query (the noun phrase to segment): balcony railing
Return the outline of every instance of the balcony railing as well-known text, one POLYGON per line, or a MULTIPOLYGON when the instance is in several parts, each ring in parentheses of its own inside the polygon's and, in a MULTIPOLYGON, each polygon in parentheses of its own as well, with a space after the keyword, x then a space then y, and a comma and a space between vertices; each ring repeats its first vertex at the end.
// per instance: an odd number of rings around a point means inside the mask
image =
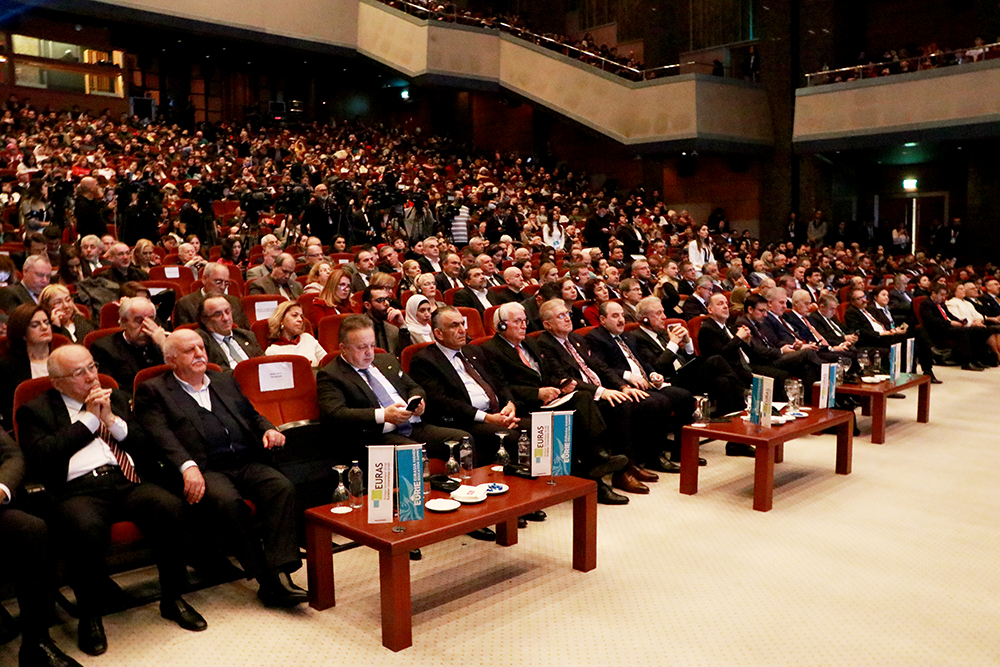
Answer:
POLYGON ((806 74, 806 83, 807 87, 858 80, 879 78, 917 71, 924 71, 992 59, 1000 58, 1000 42, 988 44, 978 45, 950 51, 938 51, 928 54, 906 58, 822 71, 806 74))

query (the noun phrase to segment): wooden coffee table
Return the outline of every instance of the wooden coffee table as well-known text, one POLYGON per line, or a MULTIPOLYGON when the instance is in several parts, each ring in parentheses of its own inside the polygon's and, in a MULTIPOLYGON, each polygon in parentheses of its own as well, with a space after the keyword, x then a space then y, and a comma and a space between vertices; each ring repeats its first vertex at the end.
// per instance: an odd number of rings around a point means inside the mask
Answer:
POLYGON ((772 509, 774 475, 774 464, 783 462, 784 442, 832 428, 837 427, 836 472, 840 474, 850 474, 852 466, 853 424, 854 413, 846 411, 812 408, 808 417, 796 419, 788 423, 767 428, 753 425, 736 415, 729 423, 711 423, 704 427, 685 426, 682 431, 681 454, 680 493, 690 495, 696 494, 698 489, 699 458, 699 442, 702 437, 755 446, 754 510, 765 512, 772 509))
MULTIPOLYGON (((872 417, 872 443, 883 444, 886 438, 886 419, 887 397, 891 394, 904 391, 909 388, 918 387, 917 422, 926 424, 929 420, 931 379, 929 375, 901 374, 895 383, 889 380, 877 383, 840 384, 837 388, 837 394, 863 397, 867 402, 862 408, 862 414, 872 417)), ((814 402, 818 400, 819 390, 813 390, 814 402)))
MULTIPOLYGON (((409 565, 409 551, 465 534, 495 524, 499 546, 513 546, 518 540, 517 518, 523 515, 568 501, 573 500, 573 569, 587 572, 596 568, 597 548, 596 526, 597 506, 597 486, 595 481, 573 477, 555 477, 555 486, 547 484, 547 478, 531 480, 507 476, 484 467, 474 470, 471 485, 497 481, 509 485, 509 491, 503 495, 491 496, 481 503, 462 506, 453 513, 435 513, 425 510, 424 520, 391 524, 367 524, 367 506, 347 514, 332 514, 330 504, 306 510, 307 565, 310 606, 320 611, 336 605, 331 540, 335 533, 377 550, 379 554, 382 632, 383 645, 396 652, 412 645, 412 628, 409 565), (403 526, 404 532, 392 532, 393 526, 403 526)), ((448 495, 434 491, 429 498, 442 498, 448 495)))

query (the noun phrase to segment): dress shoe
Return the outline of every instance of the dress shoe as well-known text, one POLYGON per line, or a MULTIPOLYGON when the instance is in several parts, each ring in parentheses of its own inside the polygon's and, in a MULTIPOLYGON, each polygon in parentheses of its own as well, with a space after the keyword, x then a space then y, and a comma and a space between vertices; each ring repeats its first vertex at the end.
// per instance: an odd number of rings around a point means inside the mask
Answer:
POLYGON ((588 472, 587 477, 593 479, 598 479, 608 474, 616 472, 624 468, 628 463, 628 458, 623 455, 607 455, 605 452, 604 456, 598 456, 594 465, 588 472))
POLYGON ((488 527, 484 527, 466 534, 476 540, 494 542, 496 541, 496 534, 494 530, 488 527))
POLYGON ((898 392, 891 394, 887 395, 887 398, 894 399, 904 399, 906 398, 905 394, 904 394, 898 392))
POLYGON ((547 514, 542 510, 538 510, 522 516, 528 521, 538 522, 546 521, 547 514))
POLYGON ((611 487, 604 482, 599 480, 598 482, 597 501, 599 504, 612 505, 624 505, 630 502, 629 498, 621 494, 616 493, 611 487))
POLYGON ((644 466, 644 468, 672 474, 676 474, 680 472, 680 465, 674 462, 665 457, 661 456, 651 463, 644 466))
POLYGON ((169 601, 161 601, 160 606, 161 617, 174 621, 182 628, 191 631, 201 631, 207 628, 207 623, 204 618, 181 598, 169 601))
POLYGON ((639 466, 631 462, 624 472, 630 473, 634 478, 640 482, 651 483, 659 481, 659 476, 654 473, 639 466))
POLYGON ((972 363, 962 365, 962 370, 973 371, 982 371, 985 369, 979 365, 972 363))
POLYGON ((612 475, 612 483, 613 487, 630 493, 643 494, 647 494, 650 492, 649 487, 638 480, 628 471, 621 471, 612 475))
MULTIPOLYGON (((707 461, 704 457, 700 457, 698 458, 699 466, 705 466, 707 465, 707 461)), ((676 463, 678 466, 680 463, 680 461, 674 461, 671 458, 671 462, 676 463)))
POLYGON ((528 523, 527 519, 523 517, 519 517, 518 520, 518 524, 517 524, 519 529, 523 529, 527 528, 528 523))
POLYGON ((726 456, 737 457, 747 457, 754 458, 756 454, 755 450, 752 446, 740 443, 730 442, 726 444, 726 456))
POLYGON ((422 559, 422 554, 420 549, 414 549, 409 552, 409 559, 412 561, 418 561, 422 559))
POLYGON ((107 652, 107 641, 101 617, 96 617, 81 617, 78 626, 78 647, 85 653, 92 656, 97 656, 107 652))
POLYGON ((79 663, 63 653, 49 638, 41 642, 32 644, 22 642, 19 652, 19 667, 82 667, 79 663))
POLYGON ((308 601, 308 595, 303 589, 291 583, 290 579, 287 581, 278 574, 274 574, 258 579, 260 586, 257 594, 266 607, 293 607, 308 601))
POLYGON ((942 384, 944 383, 933 374, 931 374, 930 384, 942 384))

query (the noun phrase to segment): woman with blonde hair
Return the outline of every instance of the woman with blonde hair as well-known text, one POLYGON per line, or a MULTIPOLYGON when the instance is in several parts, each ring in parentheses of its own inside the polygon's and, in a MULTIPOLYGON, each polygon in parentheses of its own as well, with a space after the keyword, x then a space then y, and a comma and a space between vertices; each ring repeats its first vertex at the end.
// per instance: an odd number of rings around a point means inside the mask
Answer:
POLYGON ((435 308, 441 307, 447 304, 437 300, 437 287, 435 278, 433 274, 425 273, 417 277, 416 282, 417 289, 413 294, 421 294, 429 300, 435 308))
POLYGON ((307 283, 304 289, 304 293, 320 294, 323 290, 328 282, 328 280, 334 271, 332 263, 324 260, 317 263, 310 270, 307 277, 307 283))
POLYGON ((142 270, 148 273, 150 268, 159 264, 159 258, 155 250, 155 246, 152 241, 145 239, 139 239, 133 250, 133 265, 142 270))
POLYGON ((79 312, 67 287, 60 284, 50 284, 41 291, 39 303, 48 315, 54 333, 64 335, 74 343, 81 344, 86 335, 95 330, 94 324, 79 312))
POLYGON ((295 301, 286 301, 281 303, 268 320, 268 338, 270 343, 265 351, 265 355, 269 356, 282 355, 299 355, 308 359, 313 367, 317 368, 327 353, 315 338, 310 334, 305 332, 306 321, 303 312, 302 306, 295 301))

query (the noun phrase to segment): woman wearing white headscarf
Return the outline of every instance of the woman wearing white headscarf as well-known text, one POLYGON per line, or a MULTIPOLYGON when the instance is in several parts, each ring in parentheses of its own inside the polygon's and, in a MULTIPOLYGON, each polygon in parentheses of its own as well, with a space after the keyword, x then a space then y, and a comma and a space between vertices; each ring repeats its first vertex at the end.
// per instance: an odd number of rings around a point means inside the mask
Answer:
POLYGON ((434 340, 430 323, 432 314, 436 306, 424 296, 416 293, 408 299, 405 310, 405 318, 406 326, 409 332, 412 344, 431 342, 434 340))

